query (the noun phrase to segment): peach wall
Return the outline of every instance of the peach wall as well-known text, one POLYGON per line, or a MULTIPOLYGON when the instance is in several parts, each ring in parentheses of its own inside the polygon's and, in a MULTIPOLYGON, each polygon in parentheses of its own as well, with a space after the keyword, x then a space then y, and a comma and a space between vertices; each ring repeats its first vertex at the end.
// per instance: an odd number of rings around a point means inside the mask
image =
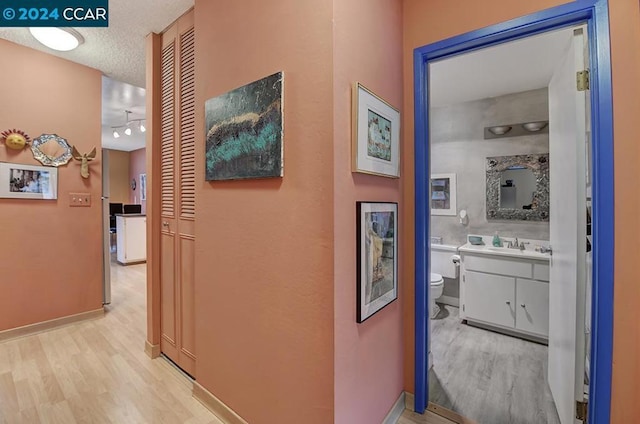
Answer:
MULTIPOLYGON (((102 261, 101 188, 101 149, 91 165, 91 179, 83 179, 80 175, 80 162, 74 161, 58 168, 58 200, 30 200, 0 199, 0 238, 3 248, 0 265, 0 330, 8 329, 97 309, 102 306, 102 261), (69 192, 91 193, 92 207, 69 207, 69 192)), ((3 66, 0 88, 3 100, 0 104, 0 131, 10 128, 22 129, 33 138, 43 133, 56 133, 65 138, 81 152, 88 152, 94 147, 100 147, 101 133, 101 76, 98 71, 43 53, 5 41, 0 39, 0 56, 18 66, 3 66)), ((0 150, 0 161, 38 165, 29 148, 15 153, 1 145, 0 150)))
MULTIPOLYGON (((403 390, 402 299, 405 294, 401 286, 397 300, 361 324, 356 324, 356 201, 398 201, 400 215, 405 207, 400 196, 403 180, 351 173, 351 89, 357 80, 400 110, 402 105, 402 4, 400 0, 357 0, 352 1, 334 0, 334 113, 334 220, 335 352, 335 424, 381 423, 403 390)), ((400 280, 404 271, 400 266, 400 280)), ((403 222, 399 221, 402 235, 403 222)))
POLYGON ((204 128, 204 100, 282 70, 285 76, 284 178, 209 183, 204 181, 204 133, 197 131, 196 192, 197 204, 195 261, 196 367, 198 382, 252 424, 269 423, 328 423, 333 421, 333 252, 332 47, 332 2, 328 0, 311 2, 295 0, 261 1, 195 0, 197 128, 204 128))
MULTIPOLYGON (((640 184, 640 155, 635 125, 640 104, 640 84, 637 77, 640 72, 640 15, 638 2, 634 0, 610 0, 610 7, 613 80, 616 198, 616 226, 614 359, 612 423, 627 423, 635 420, 632 404, 640 398, 640 336, 635 311, 640 300, 640 287, 637 283, 636 265, 638 261, 637 236, 640 232, 640 224, 635 217, 639 206, 637 188, 640 184)), ((567 2, 560 0, 548 0, 533 2, 515 2, 507 0, 494 0, 482 2, 435 0, 427 2, 419 0, 404 0, 404 159, 403 170, 406 183, 404 187, 404 220, 407 224, 406 234, 414 234, 413 210, 414 206, 413 161, 413 50, 418 47, 460 34, 558 5, 567 2)), ((405 338, 405 389, 414 392, 414 346, 413 237, 404 237, 405 294, 404 299, 405 338)))
POLYGON ((136 179, 136 191, 132 190, 129 185, 129 198, 128 202, 132 204, 142 204, 142 213, 146 213, 146 201, 141 200, 142 192, 142 188, 140 182, 140 175, 146 173, 146 148, 139 149, 129 152, 129 181, 136 179))
POLYGON ((640 4, 634 0, 610 0, 611 41, 614 117, 614 145, 616 209, 615 214, 615 253, 614 308, 614 350, 611 424, 637 422, 635 406, 640 398, 640 325, 638 321, 638 304, 640 300, 637 265, 640 261, 637 236, 640 232, 640 225, 636 215, 640 207, 638 191, 640 184, 640 146, 637 142, 637 125, 640 108, 640 53, 640 4))
POLYGON ((109 200, 112 203, 121 203, 125 204, 129 203, 130 181, 130 156, 129 152, 125 151, 114 150, 108 149, 108 165, 109 191, 110 189, 109 200))

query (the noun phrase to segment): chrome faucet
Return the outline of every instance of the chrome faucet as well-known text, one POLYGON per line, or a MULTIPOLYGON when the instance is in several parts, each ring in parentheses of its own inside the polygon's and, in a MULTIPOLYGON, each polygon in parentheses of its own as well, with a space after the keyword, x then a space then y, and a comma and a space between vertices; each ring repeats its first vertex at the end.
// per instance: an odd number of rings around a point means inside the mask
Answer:
POLYGON ((512 240, 508 241, 507 248, 517 249, 522 250, 520 251, 525 250, 525 245, 530 244, 529 242, 519 242, 518 238, 516 237, 512 240))

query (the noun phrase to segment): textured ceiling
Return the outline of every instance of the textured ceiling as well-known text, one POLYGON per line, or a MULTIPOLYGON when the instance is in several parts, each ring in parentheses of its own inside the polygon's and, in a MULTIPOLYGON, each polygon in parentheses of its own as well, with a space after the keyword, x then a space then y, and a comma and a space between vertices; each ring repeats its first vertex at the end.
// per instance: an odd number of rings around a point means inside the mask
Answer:
POLYGON ((100 70, 103 74, 102 101, 102 147, 112 149, 130 151, 145 147, 145 136, 132 126, 132 136, 125 136, 122 128, 120 138, 114 140, 112 127, 125 123, 125 110, 132 110, 129 119, 145 118, 145 89, 145 74, 146 59, 145 48, 145 38, 150 32, 160 33, 193 5, 195 0, 109 0, 109 28, 74 28, 84 36, 85 42, 75 50, 68 52, 57 52, 42 45, 33 38, 27 28, 0 28, 0 38, 4 39, 100 70))
POLYGON ((430 105, 435 107, 476 100, 547 87, 559 59, 568 46, 574 28, 567 28, 561 30, 542 34, 460 55, 430 64, 429 72, 430 76, 430 105))
POLYGON ((109 0, 109 28, 75 28, 85 38, 85 43, 71 52, 57 52, 40 44, 32 37, 27 28, 0 28, 0 38, 43 51, 99 70, 111 78, 140 87, 145 87, 145 36, 152 32, 159 33, 194 5, 194 0, 109 0))

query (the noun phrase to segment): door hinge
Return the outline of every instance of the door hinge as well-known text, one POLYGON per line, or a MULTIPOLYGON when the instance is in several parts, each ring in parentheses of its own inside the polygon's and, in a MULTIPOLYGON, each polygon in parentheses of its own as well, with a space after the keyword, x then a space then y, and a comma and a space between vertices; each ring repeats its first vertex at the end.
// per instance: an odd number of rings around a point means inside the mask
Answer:
POLYGON ((586 422, 587 420, 588 406, 588 402, 586 401, 576 401, 576 419, 586 422))
POLYGON ((584 91, 589 90, 590 86, 589 77, 589 70, 582 70, 584 71, 579 71, 576 73, 577 91, 584 91))

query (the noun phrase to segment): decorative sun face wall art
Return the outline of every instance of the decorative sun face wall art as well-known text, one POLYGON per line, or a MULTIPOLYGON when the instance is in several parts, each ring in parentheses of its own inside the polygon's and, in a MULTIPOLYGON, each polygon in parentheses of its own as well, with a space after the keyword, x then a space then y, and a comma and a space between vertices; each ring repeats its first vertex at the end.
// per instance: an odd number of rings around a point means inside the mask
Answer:
POLYGON ((0 140, 2 140, 8 148, 15 150, 22 150, 26 145, 30 143, 30 138, 24 131, 14 129, 10 129, 0 133, 0 140))

